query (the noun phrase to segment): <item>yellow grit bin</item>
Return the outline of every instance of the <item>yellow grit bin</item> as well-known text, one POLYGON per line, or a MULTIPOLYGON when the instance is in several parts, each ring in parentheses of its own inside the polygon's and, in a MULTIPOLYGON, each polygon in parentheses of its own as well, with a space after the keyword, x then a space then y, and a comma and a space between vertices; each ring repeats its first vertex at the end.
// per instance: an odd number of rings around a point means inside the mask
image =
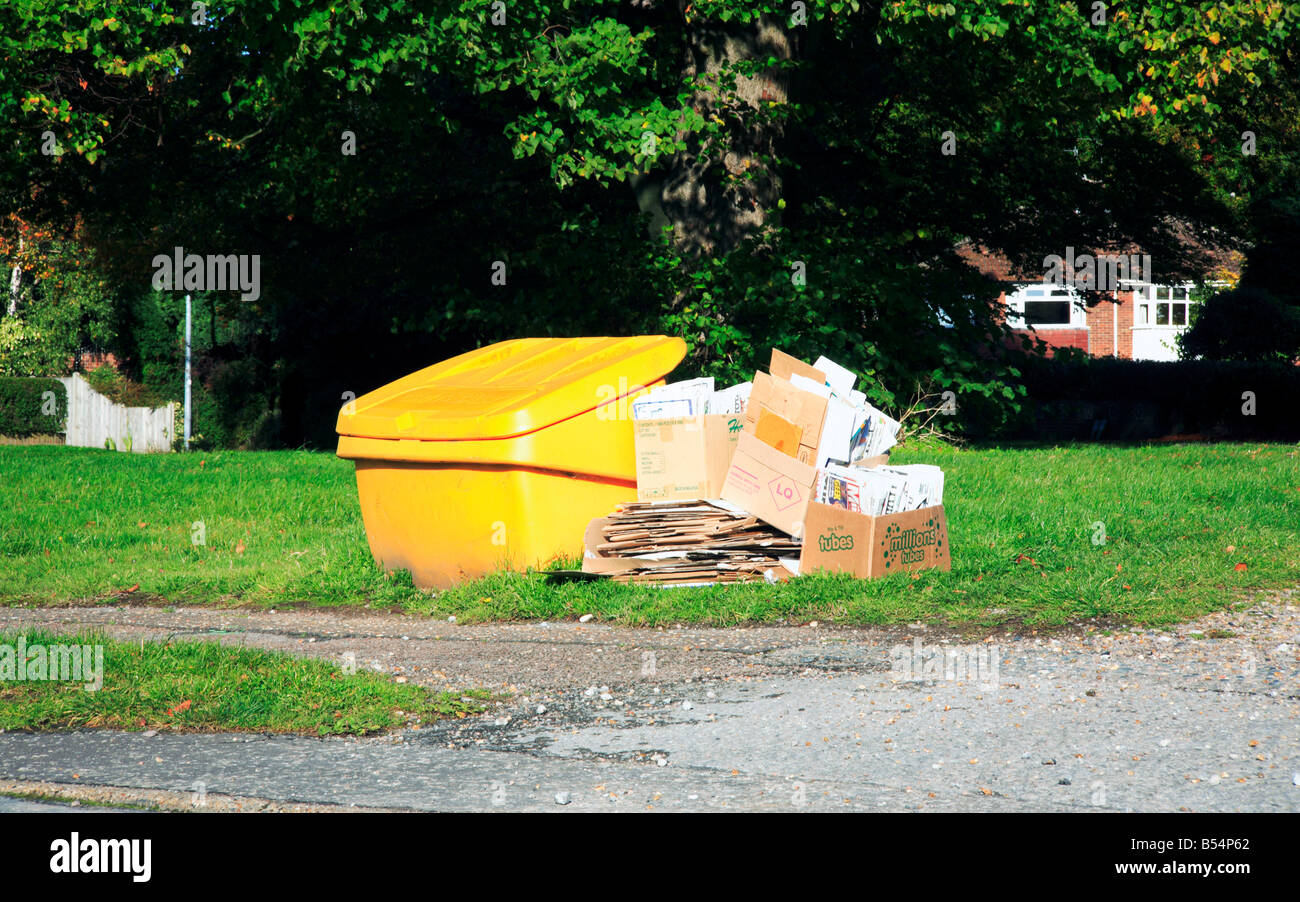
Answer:
POLYGON ((610 513, 619 502, 637 500, 631 399, 662 382, 686 355, 683 339, 664 336, 531 338, 501 342, 450 359, 411 374, 346 404, 337 419, 338 457, 355 461, 358 492, 369 546, 378 564, 390 570, 409 569, 418 587, 439 588, 498 569, 536 567, 561 556, 580 557, 585 529, 591 519, 610 513))

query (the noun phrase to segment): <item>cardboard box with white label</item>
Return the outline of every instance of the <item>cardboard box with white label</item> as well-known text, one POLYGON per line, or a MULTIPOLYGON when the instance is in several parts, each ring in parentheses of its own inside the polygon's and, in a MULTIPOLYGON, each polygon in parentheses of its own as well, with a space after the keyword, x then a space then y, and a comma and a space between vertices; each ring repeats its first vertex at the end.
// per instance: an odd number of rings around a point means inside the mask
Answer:
POLYGON ((656 501, 719 498, 743 424, 740 415, 706 414, 699 416, 635 420, 634 427, 638 501, 656 501))

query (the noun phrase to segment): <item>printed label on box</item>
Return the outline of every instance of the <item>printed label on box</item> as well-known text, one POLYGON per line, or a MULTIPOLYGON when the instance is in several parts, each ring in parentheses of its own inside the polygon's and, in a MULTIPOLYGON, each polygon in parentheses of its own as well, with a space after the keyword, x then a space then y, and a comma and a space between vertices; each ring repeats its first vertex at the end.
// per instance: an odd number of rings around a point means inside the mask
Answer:
POLYGON ((931 568, 949 570, 951 566, 944 507, 940 505, 884 516, 870 516, 814 501, 808 507, 806 518, 807 537, 801 554, 800 573, 810 573, 820 570, 850 574, 864 578, 931 568))

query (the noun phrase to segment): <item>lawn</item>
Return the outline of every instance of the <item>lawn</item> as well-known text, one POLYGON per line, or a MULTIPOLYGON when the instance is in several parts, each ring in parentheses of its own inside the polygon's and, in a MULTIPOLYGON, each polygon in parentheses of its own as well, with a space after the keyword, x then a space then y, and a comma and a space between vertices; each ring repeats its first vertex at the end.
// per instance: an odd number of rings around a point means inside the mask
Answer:
POLYGON ((385 574, 373 563, 366 546, 351 464, 324 452, 231 452, 145 456, 51 446, 0 447, 0 598, 9 604, 142 603, 250 605, 359 605, 468 620, 556 619, 590 613, 603 620, 633 624, 779 622, 787 619, 882 624, 922 620, 966 626, 1024 622, 1045 627, 1093 617, 1119 622, 1164 624, 1228 605, 1252 590, 1300 583, 1300 447, 1263 444, 1157 444, 1140 446, 970 449, 901 449, 894 460, 943 466, 953 569, 867 581, 820 576, 780 584, 670 590, 599 583, 552 584, 541 574, 497 574, 435 595, 415 589, 406 574, 385 574))
POLYGON ((131 730, 202 731, 221 730, 362 735, 409 724, 480 713, 488 694, 478 689, 468 693, 436 692, 414 684, 399 684, 383 675, 361 671, 346 673, 336 664, 279 653, 197 641, 120 642, 95 634, 60 636, 38 631, 0 634, 0 645, 14 649, 14 660, 40 646, 42 662, 55 660, 50 646, 71 645, 102 649, 102 658, 93 665, 103 684, 90 691, 84 679, 56 681, 48 669, 40 679, 0 679, 0 730, 102 727, 131 730))

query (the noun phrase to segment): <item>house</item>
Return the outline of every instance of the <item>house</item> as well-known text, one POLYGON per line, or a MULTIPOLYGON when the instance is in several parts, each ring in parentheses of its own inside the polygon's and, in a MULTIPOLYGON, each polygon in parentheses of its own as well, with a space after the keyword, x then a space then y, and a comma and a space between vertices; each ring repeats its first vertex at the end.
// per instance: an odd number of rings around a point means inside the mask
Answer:
MULTIPOLYGON (((1089 261, 1088 280, 1048 278, 1046 273, 1036 276, 1014 271, 1006 258, 983 249, 964 244, 956 250, 963 259, 1002 284, 998 302, 1004 309, 1005 320, 1015 331, 1045 341, 1050 356, 1056 348, 1075 348, 1091 356, 1114 356, 1124 359, 1170 361, 1179 359, 1177 339, 1193 322, 1199 295, 1193 282, 1170 284, 1152 281, 1148 257, 1145 266, 1136 264, 1140 257, 1077 257, 1089 261), (1123 266, 1101 266, 1103 261, 1113 264, 1117 259, 1123 266), (1095 288, 1090 299, 1081 288, 1095 288)), ((1224 268, 1202 284, 1217 288, 1229 286, 1237 273, 1224 268)), ((1075 277, 1081 272, 1070 267, 1066 271, 1075 277)), ((1073 253, 1067 248, 1067 262, 1073 253)))

